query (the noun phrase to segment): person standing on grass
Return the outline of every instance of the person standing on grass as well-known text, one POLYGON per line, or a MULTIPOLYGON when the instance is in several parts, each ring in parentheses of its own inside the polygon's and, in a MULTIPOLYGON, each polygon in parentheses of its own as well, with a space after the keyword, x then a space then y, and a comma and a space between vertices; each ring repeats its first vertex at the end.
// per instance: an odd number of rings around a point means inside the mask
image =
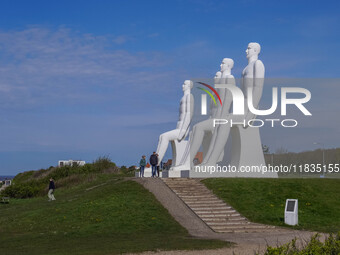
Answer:
POLYGON ((49 190, 48 194, 49 200, 50 201, 56 200, 54 196, 55 184, 53 179, 51 178, 50 177, 49 190))
POLYGON ((158 160, 158 158, 156 152, 153 152, 153 153, 150 157, 149 161, 152 167, 152 177, 155 177, 156 175, 158 160))
POLYGON ((144 177, 144 169, 146 165, 146 157, 147 156, 143 155, 141 160, 140 161, 140 177, 144 177))

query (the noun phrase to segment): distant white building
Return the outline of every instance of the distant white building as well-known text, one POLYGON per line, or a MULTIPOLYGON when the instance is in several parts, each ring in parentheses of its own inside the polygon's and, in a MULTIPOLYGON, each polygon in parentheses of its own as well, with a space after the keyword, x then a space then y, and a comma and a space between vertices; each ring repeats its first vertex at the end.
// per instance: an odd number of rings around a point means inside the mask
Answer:
POLYGON ((87 163, 84 161, 79 160, 75 160, 69 159, 71 160, 59 160, 58 163, 58 167, 69 166, 83 166, 87 163))
POLYGON ((10 186, 12 184, 12 180, 4 180, 4 186, 10 186))

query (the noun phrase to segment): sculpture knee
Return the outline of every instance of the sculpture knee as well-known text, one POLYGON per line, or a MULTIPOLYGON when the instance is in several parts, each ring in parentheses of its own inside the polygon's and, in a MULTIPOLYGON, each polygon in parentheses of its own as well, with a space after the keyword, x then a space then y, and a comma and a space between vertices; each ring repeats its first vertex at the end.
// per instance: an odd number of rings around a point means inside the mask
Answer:
POLYGON ((160 142, 167 141, 168 141, 167 135, 164 133, 160 135, 159 140, 160 142))

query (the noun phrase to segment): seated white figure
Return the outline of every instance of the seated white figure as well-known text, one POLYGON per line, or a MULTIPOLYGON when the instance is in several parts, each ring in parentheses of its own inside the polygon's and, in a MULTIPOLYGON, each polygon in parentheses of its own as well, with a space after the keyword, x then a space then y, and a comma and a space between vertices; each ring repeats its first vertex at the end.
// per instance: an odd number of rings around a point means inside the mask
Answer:
MULTIPOLYGON (((241 166, 256 166, 265 165, 260 136, 258 128, 240 125, 233 126, 232 128, 228 125, 219 125, 215 131, 209 146, 209 150, 205 156, 201 166, 216 166, 221 154, 225 149, 230 134, 231 132, 232 150, 231 160, 230 164, 234 165, 238 168, 241 166)), ((242 115, 234 115, 229 113, 221 114, 221 119, 226 119, 230 123, 231 120, 238 123, 242 122, 246 123, 255 117, 254 114, 249 111, 247 102, 248 94, 248 88, 251 88, 252 92, 252 98, 254 108, 258 108, 259 103, 262 95, 265 71, 262 61, 258 60, 258 56, 260 52, 260 45, 257 43, 249 43, 246 53, 248 60, 248 64, 242 73, 242 89, 245 97, 244 114, 242 115)), ((277 174, 273 173, 268 173, 265 175, 256 175, 259 177, 277 177, 277 174)), ((255 174, 240 174, 235 176, 251 177, 255 174)))
POLYGON ((159 165, 162 160, 170 142, 172 143, 173 152, 172 159, 174 164, 178 163, 182 157, 185 147, 187 141, 184 140, 188 134, 191 120, 193 115, 194 105, 194 100, 192 95, 191 90, 193 86, 193 82, 187 79, 182 86, 183 92, 183 96, 180 102, 179 117, 177 124, 176 129, 167 132, 160 135, 159 140, 157 151, 159 165))
MULTIPOLYGON (((223 112, 229 112, 230 106, 232 101, 230 96, 228 96, 229 92, 225 89, 217 89, 217 91, 220 96, 222 102, 222 106, 216 105, 212 102, 210 107, 211 113, 209 119, 200 122, 195 125, 194 126, 189 138, 189 143, 187 144, 185 152, 181 160, 180 165, 173 167, 172 170, 188 170, 193 164, 193 160, 202 145, 203 147, 203 156, 206 154, 210 144, 213 132, 214 132, 213 121, 215 118, 220 119, 223 112)), ((222 71, 217 72, 214 78, 215 84, 228 81, 228 83, 235 84, 234 78, 231 74, 231 70, 234 65, 234 61, 229 58, 224 58, 220 66, 222 71)), ((223 153, 222 151, 221 157, 223 157, 223 153)))

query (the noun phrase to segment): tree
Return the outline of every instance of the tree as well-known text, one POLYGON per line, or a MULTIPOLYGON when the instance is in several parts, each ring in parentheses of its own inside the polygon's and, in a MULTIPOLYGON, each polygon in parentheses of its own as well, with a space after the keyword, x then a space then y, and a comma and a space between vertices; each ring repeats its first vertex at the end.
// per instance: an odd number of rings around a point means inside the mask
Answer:
POLYGON ((270 150, 269 152, 269 147, 263 144, 262 145, 262 149, 264 154, 269 154, 270 150))

